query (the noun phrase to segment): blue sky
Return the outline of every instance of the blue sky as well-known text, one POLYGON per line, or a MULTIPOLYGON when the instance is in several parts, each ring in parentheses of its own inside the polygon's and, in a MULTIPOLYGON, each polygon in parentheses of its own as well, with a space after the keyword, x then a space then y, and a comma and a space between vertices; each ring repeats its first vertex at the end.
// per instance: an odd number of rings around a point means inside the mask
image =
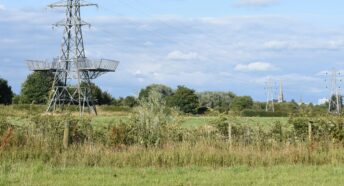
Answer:
MULTIPOLYGON (((171 0, 98 0, 99 8, 87 8, 83 10, 84 19, 94 25, 90 29, 84 28, 86 53, 89 58, 109 58, 121 61, 117 72, 103 76, 95 82, 116 97, 131 95, 136 95, 142 87, 152 83, 162 83, 170 86, 185 85, 199 91, 232 91, 240 95, 249 95, 258 100, 265 100, 264 83, 269 77, 284 82, 286 98, 316 103, 320 99, 329 95, 322 73, 335 67, 339 70, 344 69, 344 14, 341 9, 344 5, 344 1, 334 0, 327 1, 319 0, 171 0)), ((0 64, 0 77, 8 79, 15 92, 19 93, 21 84, 29 73, 25 63, 26 59, 51 59, 59 55, 59 48, 62 34, 60 29, 52 29, 51 24, 63 18, 63 10, 51 10, 44 7, 53 1, 42 0, 38 1, 28 0, 0 0, 0 64)))

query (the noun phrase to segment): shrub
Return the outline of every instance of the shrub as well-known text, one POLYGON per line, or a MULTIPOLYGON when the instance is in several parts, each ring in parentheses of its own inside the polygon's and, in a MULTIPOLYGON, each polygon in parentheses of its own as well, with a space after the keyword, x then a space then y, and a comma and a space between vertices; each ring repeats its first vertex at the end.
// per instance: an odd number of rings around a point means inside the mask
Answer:
POLYGON ((135 108, 129 119, 129 124, 133 126, 133 130, 131 134, 134 135, 136 142, 143 145, 147 147, 150 146, 159 146, 165 143, 168 137, 168 125, 176 124, 177 121, 173 110, 167 107, 165 102, 162 98, 161 94, 156 91, 151 91, 147 99, 140 100, 140 107, 135 108))

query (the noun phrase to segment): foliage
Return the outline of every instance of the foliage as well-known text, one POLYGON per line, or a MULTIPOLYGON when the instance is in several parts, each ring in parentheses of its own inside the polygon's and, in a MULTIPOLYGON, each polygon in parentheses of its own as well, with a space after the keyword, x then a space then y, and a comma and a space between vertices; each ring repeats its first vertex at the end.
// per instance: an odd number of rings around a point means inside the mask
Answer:
POLYGON ((199 106, 198 97, 195 93, 195 91, 186 87, 182 86, 178 86, 177 90, 175 92, 170 98, 168 101, 168 103, 170 106, 179 108, 182 112, 187 113, 195 114, 198 107, 199 106))
POLYGON ((162 98, 164 99, 172 95, 173 94, 173 90, 169 87, 165 85, 159 84, 152 84, 141 90, 139 94, 139 98, 140 100, 144 99, 148 99, 149 96, 152 91, 155 91, 160 93, 162 98))
POLYGON ((330 116, 326 117, 294 117, 290 118, 289 123, 293 125, 295 133, 298 138, 299 139, 304 141, 307 139, 308 135, 308 128, 310 124, 312 129, 311 133, 313 139, 319 141, 330 140, 339 142, 343 142, 344 138, 344 119, 340 117, 333 116, 329 117, 330 116))
MULTIPOLYGON (((98 87, 95 83, 91 83, 89 84, 93 98, 96 102, 97 104, 102 105, 110 105, 112 102, 112 96, 107 92, 103 92, 100 87, 98 87)), ((86 82, 82 82, 80 86, 82 87, 86 87, 88 86, 86 82)))
POLYGON ((5 79, 1 79, 0 77, 0 104, 3 104, 8 105, 12 103, 12 100, 13 94, 11 86, 9 86, 7 81, 5 79))
POLYGON ((199 93, 197 94, 199 98, 200 106, 202 107, 206 107, 219 110, 222 111, 228 111, 231 104, 233 100, 236 96, 234 93, 230 92, 202 92, 204 93, 199 93))
POLYGON ((132 108, 139 105, 139 103, 137 99, 133 96, 127 96, 123 101, 123 106, 126 106, 132 108))
MULTIPOLYGON (((8 116, 7 113, 0 115, 0 139, 4 139, 6 145, 0 145, 5 148, 0 149, 0 162, 18 162, 41 161, 45 164, 50 164, 56 166, 110 166, 121 167, 125 166, 138 167, 156 166, 161 167, 188 166, 199 166, 226 167, 238 165, 257 166, 296 164, 312 165, 344 163, 344 118, 329 115, 325 117, 299 116, 292 116, 287 123, 281 122, 281 119, 251 118, 242 118, 226 115, 214 116, 212 121, 207 120, 205 125, 186 128, 179 124, 183 122, 174 111, 169 108, 159 94, 155 92, 150 95, 149 99, 140 102, 140 106, 135 108, 129 119, 110 120, 110 125, 101 124, 92 126, 91 118, 81 118, 68 115, 59 115, 53 116, 28 114, 8 116), (71 134, 70 138, 71 144, 69 149, 62 149, 63 127, 69 121, 71 134), (311 124, 311 136, 307 133, 311 124), (8 129, 13 129, 13 133, 7 133, 8 129)), ((4 107, 8 110, 14 106, 4 107)), ((191 117, 206 120, 200 117, 191 117)))
POLYGON ((47 103, 50 90, 54 81, 54 74, 49 72, 34 72, 28 76, 25 82, 23 83, 21 91, 20 99, 20 103, 29 104, 33 103, 38 104, 43 104, 47 103))
POLYGON ((253 107, 253 103, 254 103, 252 98, 248 96, 239 96, 234 98, 231 105, 231 109, 233 109, 235 111, 241 111, 245 109, 251 109, 253 107))
POLYGON ((137 142, 147 147, 150 146, 159 146, 165 143, 168 136, 168 125, 177 124, 172 114, 173 111, 166 106, 166 102, 163 100, 162 96, 159 92, 155 91, 151 91, 147 99, 140 100, 140 106, 134 109, 133 114, 129 117, 129 122, 133 127, 133 134, 135 137, 137 142))

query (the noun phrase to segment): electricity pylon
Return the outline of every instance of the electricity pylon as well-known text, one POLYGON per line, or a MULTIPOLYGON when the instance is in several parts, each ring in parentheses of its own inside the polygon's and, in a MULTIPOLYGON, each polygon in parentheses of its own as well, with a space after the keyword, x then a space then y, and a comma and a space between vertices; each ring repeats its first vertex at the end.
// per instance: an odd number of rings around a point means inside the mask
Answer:
POLYGON ((266 109, 267 113, 269 111, 274 112, 275 110, 274 104, 275 98, 274 100, 275 96, 275 83, 272 78, 269 78, 266 82, 265 90, 266 92, 266 100, 267 98, 266 105, 266 109))
POLYGON ((280 80, 279 91, 278 99, 278 103, 283 103, 285 101, 284 97, 284 93, 283 84, 282 80, 280 80))
MULTIPOLYGON (((342 99, 342 98, 340 94, 340 84, 339 84, 341 80, 339 79, 340 73, 335 69, 333 69, 330 75, 331 77, 330 82, 329 80, 327 89, 328 88, 330 89, 330 93, 328 101, 328 112, 332 113, 339 114, 341 113, 342 99)), ((327 74, 328 76, 328 73, 327 74)))
POLYGON ((90 26, 90 24, 82 20, 80 15, 81 7, 93 6, 97 6, 97 4, 89 3, 83 0, 63 0, 47 6, 51 8, 65 8, 65 19, 53 25, 64 29, 63 34, 62 43, 60 51, 60 56, 51 63, 45 61, 29 60, 27 62, 30 70, 35 71, 41 71, 52 72, 54 75, 54 80, 48 105, 47 112, 53 112, 59 109, 64 110, 64 107, 70 105, 78 105, 81 116, 86 110, 93 113, 97 114, 95 103, 91 90, 91 80, 94 79, 107 72, 115 72, 119 63, 118 61, 104 59, 92 61, 86 57, 85 53, 82 29, 83 26, 90 26))

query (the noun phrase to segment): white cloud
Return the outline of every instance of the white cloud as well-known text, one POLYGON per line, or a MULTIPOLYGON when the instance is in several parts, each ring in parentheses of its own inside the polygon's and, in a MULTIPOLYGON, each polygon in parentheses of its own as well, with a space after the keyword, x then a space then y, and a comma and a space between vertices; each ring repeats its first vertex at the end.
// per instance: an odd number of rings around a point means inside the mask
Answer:
POLYGON ((269 71, 276 70, 276 67, 269 63, 263 62, 253 62, 255 63, 243 64, 239 64, 235 66, 235 70, 238 71, 246 72, 261 71, 269 71))
POLYGON ((5 11, 6 9, 6 7, 4 5, 0 4, 0 11, 5 11))
MULTIPOLYGON (((280 16, 232 16, 227 17, 197 18, 191 19, 179 18, 159 20, 124 17, 103 17, 97 22, 95 18, 85 19, 94 24, 91 30, 85 29, 86 48, 88 57, 117 59, 121 61, 118 71, 104 76, 98 80, 100 86, 105 86, 116 96, 125 96, 151 83, 160 83, 172 86, 183 84, 197 90, 230 90, 245 95, 250 95, 257 99, 263 98, 264 94, 260 92, 268 75, 285 80, 290 89, 287 96, 296 99, 301 95, 307 97, 315 102, 325 94, 310 90, 311 86, 319 89, 326 87, 319 84, 324 81, 318 77, 314 77, 316 72, 322 71, 325 63, 341 63, 343 50, 332 50, 344 48, 343 32, 340 27, 321 28, 311 25, 280 16), (277 62, 272 64, 264 62, 248 63, 258 59, 277 62), (173 63, 169 61, 190 61, 186 63, 173 63), (233 70, 228 67, 238 64, 233 70), (277 69, 284 69, 279 71, 272 71, 277 69), (239 73, 244 71, 253 73, 239 73)), ((13 11, 8 10, 5 16, 0 16, 0 24, 5 25, 2 34, 9 38, 0 39, 0 43, 15 43, 11 45, 5 44, 0 46, 0 58, 9 58, 14 63, 7 63, 0 71, 1 75, 12 81, 11 83, 17 92, 28 71, 24 61, 28 59, 50 59, 58 54, 61 30, 51 31, 49 24, 58 20, 54 14, 13 11), (21 76, 12 72, 18 69, 24 71, 21 76), (40 52, 43 48, 48 51, 40 52), (16 41, 10 41, 13 37, 16 41)))
POLYGON ((273 4, 274 4, 279 0, 239 0, 237 3, 237 5, 242 6, 265 6, 273 4))
POLYGON ((167 57, 168 60, 180 61, 195 60, 200 59, 200 57, 198 53, 194 52, 185 53, 178 50, 174 51, 173 51, 168 54, 167 57))

